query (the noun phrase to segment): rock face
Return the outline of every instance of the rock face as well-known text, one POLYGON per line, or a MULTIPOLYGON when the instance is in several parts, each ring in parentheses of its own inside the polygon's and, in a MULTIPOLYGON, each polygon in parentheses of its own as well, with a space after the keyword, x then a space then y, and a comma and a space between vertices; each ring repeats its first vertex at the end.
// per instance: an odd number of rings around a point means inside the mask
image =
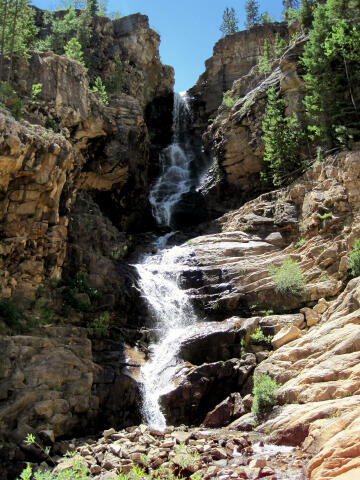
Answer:
POLYGON ((256 26, 247 31, 238 32, 232 35, 228 35, 217 42, 214 47, 213 56, 205 62, 206 70, 199 78, 196 84, 189 92, 193 98, 194 108, 197 118, 195 123, 206 124, 208 118, 215 112, 222 102, 224 92, 231 89, 234 81, 248 74, 252 67, 257 64, 258 59, 262 52, 263 45, 266 38, 272 41, 277 33, 282 37, 287 38, 288 33, 286 24, 273 23, 261 26, 256 26))
POLYGON ((235 102, 234 107, 220 106, 203 136, 203 140, 205 151, 214 163, 213 184, 208 193, 209 208, 217 212, 221 212, 221 203, 227 209, 240 205, 245 201, 262 193, 264 187, 260 180, 260 172, 263 168, 263 159, 262 122, 267 100, 267 90, 274 86, 284 100, 286 109, 286 115, 291 116, 294 112, 301 117, 305 111, 302 103, 305 93, 305 87, 301 75, 302 71, 299 63, 299 59, 306 41, 301 37, 286 50, 282 57, 274 61, 273 69, 270 75, 264 78, 258 71, 257 66, 236 80, 232 86, 231 95, 235 102))
POLYGON ((96 406, 96 400, 91 394, 95 366, 92 360, 91 343, 86 337, 86 331, 80 328, 63 326, 65 327, 47 327, 39 336, 28 336, 0 337, 1 347, 1 392, 0 419, 2 427, 2 437, 4 441, 4 433, 11 431, 11 439, 21 441, 30 431, 52 430, 55 436, 61 436, 84 425, 87 417, 91 417, 96 406))

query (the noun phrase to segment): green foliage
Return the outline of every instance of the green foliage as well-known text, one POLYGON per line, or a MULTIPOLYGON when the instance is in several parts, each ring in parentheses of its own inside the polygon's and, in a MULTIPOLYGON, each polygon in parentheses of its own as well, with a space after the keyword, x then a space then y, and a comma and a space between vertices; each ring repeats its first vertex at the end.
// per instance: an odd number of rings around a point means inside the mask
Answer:
POLYGON ((260 17, 261 24, 273 23, 274 21, 274 17, 271 15, 266 11, 267 12, 262 13, 260 17))
POLYGON ((226 8, 223 13, 223 21, 220 27, 220 30, 224 36, 235 33, 238 31, 238 21, 234 8, 226 8))
POLYGON ((312 26, 314 15, 314 11, 318 2, 315 0, 301 0, 301 2, 297 17, 301 24, 303 28, 303 29, 308 30, 312 26))
POLYGON ((273 280, 276 285, 277 290, 284 294, 301 295, 303 294, 305 283, 302 272, 297 262, 292 260, 291 258, 287 258, 279 268, 273 267, 274 266, 269 267, 269 272, 273 280))
POLYGON ((105 313, 90 322, 88 328, 87 326, 87 331, 90 337, 91 336, 99 339, 108 337, 109 333, 109 330, 110 316, 108 312, 105 312, 105 313))
POLYGON ((92 91, 96 94, 100 103, 105 106, 109 104, 108 99, 108 97, 105 86, 102 81, 100 77, 97 77, 95 81, 93 88, 92 86, 92 91))
POLYGON ((258 68, 259 72, 265 75, 267 75, 271 72, 272 68, 272 62, 273 56, 272 47, 270 41, 266 38, 264 42, 263 51, 259 58, 258 64, 258 68))
POLYGON ((248 0, 246 3, 245 7, 246 13, 246 20, 245 24, 247 29, 249 29, 253 26, 260 23, 259 7, 259 3, 258 0, 248 0))
POLYGON ((232 108, 235 104, 237 100, 232 97, 232 94, 230 90, 227 91, 223 93, 223 100, 222 104, 229 108, 232 108))
POLYGON ((304 131, 302 126, 295 115, 288 117, 285 116, 285 110, 284 101, 278 97, 274 87, 270 87, 267 93, 268 99, 263 120, 262 127, 264 134, 262 138, 265 144, 264 156, 264 160, 270 170, 270 177, 274 186, 279 186, 290 182, 294 177, 294 173, 303 166, 299 158, 299 149, 304 137, 304 131))
POLYGON ((271 412, 276 403, 276 398, 275 393, 279 385, 266 374, 260 375, 254 375, 253 379, 254 383, 253 392, 254 397, 251 411, 255 416, 257 420, 264 418, 267 414, 271 412))
POLYGON ((307 241, 303 238, 299 239, 295 244, 295 248, 301 248, 306 242, 307 241))
POLYGON ((43 49, 50 49, 56 53, 63 54, 65 45, 77 34, 79 26, 79 19, 74 8, 74 4, 69 4, 66 14, 62 16, 57 15, 53 12, 46 12, 44 15, 44 23, 49 26, 51 33, 46 39, 46 41, 41 45, 43 49))
POLYGON ((83 54, 81 45, 75 37, 71 38, 69 42, 65 45, 64 50, 66 56, 75 60, 85 67, 85 63, 83 58, 83 54))
POLYGON ((350 253, 349 257, 348 268, 350 271, 350 275, 352 278, 360 276, 360 239, 355 239, 354 245, 351 252, 350 253))
POLYGON ((45 128, 53 130, 55 132, 59 132, 60 129, 58 124, 53 118, 49 117, 47 117, 45 121, 45 128))
POLYGON ((360 137, 359 93, 357 87, 360 81, 360 27, 357 18, 360 5, 359 0, 344 2, 340 0, 327 0, 325 4, 319 4, 314 11, 314 17, 309 35, 309 40, 305 46, 301 61, 306 71, 304 78, 307 90, 307 94, 304 101, 309 124, 309 136, 311 140, 316 139, 323 144, 330 147, 351 147, 352 142, 360 137))
POLYGON ((287 43, 286 42, 279 34, 280 33, 276 33, 274 43, 274 53, 276 57, 278 57, 282 55, 284 51, 287 47, 287 43))
POLYGON ((43 84, 42 83, 32 84, 32 103, 36 104, 39 103, 37 99, 38 96, 42 91, 43 84))
POLYGON ((4 320, 7 327, 17 333, 21 333, 26 329, 26 325, 24 323, 25 317, 23 311, 14 303, 8 299, 0 300, 0 315, 4 320))
POLYGON ((90 480, 91 478, 88 472, 88 467, 84 463, 79 460, 74 459, 72 467, 57 473, 47 472, 42 472, 40 469, 34 472, 33 473, 32 469, 29 463, 24 471, 21 474, 19 480, 29 480, 33 477, 33 480, 90 480))
POLYGON ((250 337, 250 339, 252 344, 262 344, 271 345, 271 342, 273 337, 270 335, 268 336, 264 335, 264 334, 260 327, 257 327, 255 331, 250 337))
POLYGON ((55 289, 60 287, 65 304, 64 305, 64 314, 68 314, 69 306, 77 310, 86 312, 91 311, 92 307, 91 303, 85 302, 77 295, 80 293, 86 293, 91 300, 101 297, 101 292, 90 287, 88 283, 87 272, 79 272, 73 277, 66 276, 62 279, 56 281, 55 289))

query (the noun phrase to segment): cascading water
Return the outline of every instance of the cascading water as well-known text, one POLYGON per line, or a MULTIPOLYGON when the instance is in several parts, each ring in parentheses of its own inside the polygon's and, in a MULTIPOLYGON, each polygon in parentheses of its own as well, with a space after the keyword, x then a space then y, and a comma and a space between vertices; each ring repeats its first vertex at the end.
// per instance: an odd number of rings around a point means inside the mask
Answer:
POLYGON ((173 119, 173 123, 172 127, 173 131, 172 143, 160 153, 160 159, 162 168, 162 172, 150 192, 149 199, 153 212, 154 217, 158 224, 170 226, 173 208, 179 201, 184 193, 189 192, 192 187, 196 186, 197 180, 195 176, 191 175, 191 165, 195 158, 194 152, 186 134, 187 127, 190 117, 190 111, 186 92, 182 92, 174 95, 173 119))
MULTIPOLYGON (((153 315, 158 338, 157 343, 151 346, 152 354, 151 360, 144 365, 141 370, 143 385, 143 416, 146 423, 155 428, 164 429, 166 425, 166 421, 159 404, 159 399, 161 395, 171 390, 176 367, 179 362, 178 357, 178 352, 182 337, 186 337, 186 329, 197 321, 188 297, 184 291, 179 288, 178 283, 180 272, 185 269, 186 258, 189 258, 190 248, 186 246, 166 248, 166 244, 171 232, 154 242, 153 247, 158 253, 145 256, 142 263, 137 265, 141 289, 153 315)), ((197 185, 197 180, 191 173, 191 167, 195 157, 190 145, 186 138, 186 130, 190 114, 185 94, 176 94, 174 99, 173 120, 173 135, 172 144, 161 153, 162 173, 152 189, 149 198, 155 218, 159 224, 170 226, 173 208, 179 201, 184 193, 188 192, 197 185)))

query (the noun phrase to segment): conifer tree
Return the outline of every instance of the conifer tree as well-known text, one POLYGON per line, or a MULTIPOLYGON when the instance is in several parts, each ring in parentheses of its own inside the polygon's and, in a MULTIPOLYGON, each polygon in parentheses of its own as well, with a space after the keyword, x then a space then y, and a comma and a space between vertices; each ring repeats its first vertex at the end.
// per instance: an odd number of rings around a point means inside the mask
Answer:
POLYGON ((77 61, 85 67, 85 63, 83 57, 82 46, 75 37, 71 39, 70 39, 68 43, 66 44, 64 48, 65 54, 66 56, 73 59, 77 61))
POLYGON ((238 21, 234 8, 226 8, 223 13, 223 21, 220 27, 220 31, 222 32, 223 36, 235 33, 238 31, 238 21))
POLYGON ((339 145, 343 146, 350 143, 354 137, 359 139, 360 131, 359 93, 357 87, 360 82, 360 28, 356 16, 358 12, 359 1, 328 0, 325 5, 318 5, 314 13, 314 18, 312 28, 309 33, 309 40, 305 47, 302 62, 306 71, 304 77, 307 90, 305 101, 306 112, 310 122, 309 130, 313 139, 317 137, 327 146, 339 145))
POLYGON ((246 28, 249 29, 253 26, 260 23, 259 6, 258 0, 248 0, 245 6, 246 12, 246 28))

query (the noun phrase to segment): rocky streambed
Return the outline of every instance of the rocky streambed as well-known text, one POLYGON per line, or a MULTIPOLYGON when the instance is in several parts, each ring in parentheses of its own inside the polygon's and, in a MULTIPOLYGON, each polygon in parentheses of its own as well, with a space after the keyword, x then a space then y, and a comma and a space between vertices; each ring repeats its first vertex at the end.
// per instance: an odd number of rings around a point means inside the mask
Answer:
POLYGON ((305 479, 305 469, 310 457, 299 448, 275 446, 267 443, 266 438, 256 433, 237 432, 227 429, 207 429, 184 427, 167 427, 163 433, 144 425, 117 431, 113 429, 105 430, 100 439, 90 438, 77 441, 69 446, 74 452, 74 456, 60 460, 54 471, 60 472, 79 462, 87 466, 91 475, 97 480, 113 480, 121 478, 120 474, 138 474, 137 478, 173 478, 172 474, 185 479, 239 479, 300 480, 305 479))

